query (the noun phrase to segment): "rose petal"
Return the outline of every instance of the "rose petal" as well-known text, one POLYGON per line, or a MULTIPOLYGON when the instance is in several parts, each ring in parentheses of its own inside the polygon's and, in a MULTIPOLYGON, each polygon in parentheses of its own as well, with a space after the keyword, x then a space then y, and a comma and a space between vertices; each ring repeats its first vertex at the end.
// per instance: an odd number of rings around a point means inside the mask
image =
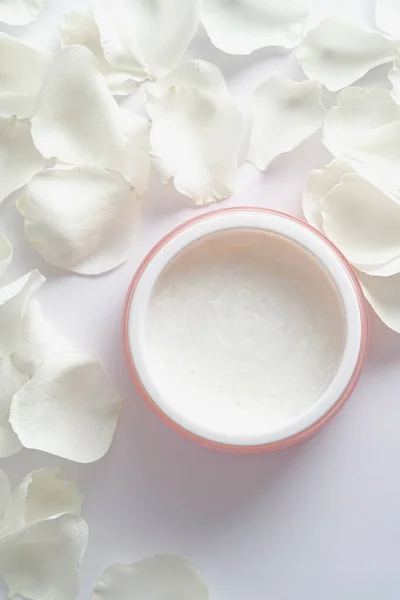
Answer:
POLYGON ((253 97, 253 122, 248 158, 259 170, 264 170, 274 158, 297 147, 323 124, 326 111, 321 101, 321 85, 314 81, 306 81, 298 83, 284 77, 272 77, 255 90, 253 97))
POLYGON ((107 0, 94 0, 94 12, 100 32, 102 45, 107 61, 117 70, 128 71, 133 74, 138 81, 142 81, 151 75, 156 78, 162 77, 174 68, 178 63, 195 35, 199 19, 199 0, 161 0, 149 3, 143 0, 115 0, 111 3, 107 0))
POLYGON ((2 521, 11 499, 12 494, 10 481, 4 471, 0 469, 0 530, 2 525, 2 521))
POLYGON ((11 263, 13 254, 13 247, 6 236, 0 232, 0 276, 4 274, 8 267, 11 263))
POLYGON ((83 9, 70 11, 64 15, 64 20, 59 28, 63 47, 78 45, 86 46, 95 56, 98 61, 100 70, 105 77, 109 88, 113 95, 125 96, 131 93, 137 88, 138 84, 133 77, 128 71, 119 71, 113 70, 110 64, 106 61, 101 44, 100 33, 92 11, 93 10, 81 8, 83 9))
POLYGON ((270 0, 263 2, 256 0, 237 0, 233 2, 226 2, 226 0, 203 0, 201 15, 201 19, 214 45, 224 51, 233 54, 249 54, 259 48, 270 46, 281 46, 287 48, 293 48, 301 41, 305 30, 305 20, 309 15, 312 5, 312 0, 291 0, 283 2, 279 0, 270 0))
POLYGON ((14 395, 28 380, 28 376, 18 368, 13 359, 12 356, 8 355, 0 359, 0 379, 1 383, 0 390, 0 458, 8 457, 22 450, 22 445, 18 438, 12 429, 9 420, 11 402, 14 395))
MULTIPOLYGON (((37 98, 44 80, 50 61, 49 57, 18 39, 0 32, 0 80, 1 84, 0 97, 0 117, 10 117, 14 115, 20 118, 30 118, 34 114, 37 98)), ((3 5, 1 2, 0 7, 0 12, 3 5)))
POLYGON ((165 600, 169 598, 176 600, 208 600, 209 594, 207 587, 188 560, 172 555, 157 555, 130 565, 121 565, 117 564, 109 566, 103 573, 94 591, 93 600, 127 600, 128 596, 132 600, 165 600))
POLYGON ((0 21, 12 25, 25 25, 35 20, 45 4, 45 0, 1 0, 0 7, 0 21))
POLYGON ((391 329, 400 333, 400 273, 389 277, 375 276, 368 275, 361 272, 357 272, 360 281, 365 295, 370 305, 381 320, 391 329))
POLYGON ((45 279, 38 270, 34 270, 0 289, 0 358, 8 355, 15 349, 20 337, 22 322, 31 298, 40 287, 44 283, 45 279))
POLYGON ((310 30, 297 53, 297 58, 308 78, 315 78, 332 91, 336 91, 356 81, 374 67, 392 61, 399 43, 389 39, 384 35, 367 27, 360 23, 344 18, 333 16, 324 20, 314 29, 310 30))
POLYGON ((33 600, 75 600, 78 590, 78 578, 80 565, 87 545, 88 537, 88 527, 82 518, 71 515, 63 515, 57 518, 37 522, 15 533, 0 538, 0 571, 4 580, 9 587, 9 594, 12 599, 17 594, 33 600))
POLYGON ((69 270, 84 274, 98 274, 117 267, 129 257, 137 232, 140 207, 140 202, 136 193, 120 174, 93 167, 82 166, 69 169, 55 168, 46 170, 34 177, 26 188, 26 192, 17 202, 17 207, 25 220, 25 235, 34 248, 50 263, 69 270))
POLYGON ((346 163, 338 159, 334 159, 332 162, 320 169, 311 170, 308 175, 306 186, 303 193, 303 212, 306 219, 312 226, 321 231, 323 227, 321 211, 321 200, 335 185, 339 183, 342 178, 345 174, 354 172, 352 168, 346 163))
POLYGON ((376 0, 375 9, 375 19, 378 27, 389 35, 400 40, 400 6, 398 0, 376 0))
POLYGON ((175 186, 178 191, 194 199, 197 204, 205 204, 227 198, 232 194, 236 175, 242 132, 242 118, 233 101, 225 94, 210 92, 195 86, 184 85, 169 87, 161 97, 149 91, 146 107, 152 121, 151 138, 152 153, 155 158, 157 167, 165 180, 173 177, 175 186))
POLYGON ((388 90, 380 89, 363 90, 359 88, 349 88, 338 95, 338 104, 329 111, 324 124, 324 143, 334 156, 341 158, 347 162, 365 177, 383 188, 391 189, 395 192, 400 189, 400 173, 398 166, 400 159, 400 147, 398 143, 400 132, 400 107, 395 101, 388 90))
POLYGON ((149 89, 149 92, 157 97, 161 97, 168 92, 170 87, 187 85, 194 86, 205 91, 224 94, 228 94, 227 86, 222 73, 215 65, 206 61, 194 59, 181 64, 172 71, 164 78, 153 83, 149 89))
POLYGON ((400 52, 395 57, 393 66, 389 73, 389 79, 392 85, 392 93, 396 101, 400 104, 400 52))
POLYGON ((25 447, 40 450, 82 463, 92 462, 102 457, 110 447, 123 401, 117 393, 110 385, 100 366, 90 358, 75 352, 56 354, 45 360, 34 376, 13 398, 10 415, 11 425, 25 447), (41 416, 46 414, 46 420, 41 416))
POLYGON ((25 122, 18 121, 14 116, 10 118, 0 118, 0 203, 10 194, 28 182, 32 176, 44 167, 44 160, 34 145, 31 134, 30 124, 25 122))
POLYGON ((61 51, 52 62, 41 93, 38 112, 32 120, 32 134, 36 145, 47 158, 56 156, 61 162, 78 165, 82 164, 116 170, 124 175, 141 195, 146 187, 150 162, 149 151, 149 124, 147 119, 120 108, 112 96, 100 71, 96 59, 90 51, 82 46, 72 46, 61 51))
POLYGON ((14 492, 8 504, 0 530, 0 538, 15 533, 25 527, 38 522, 68 514, 79 516, 81 512, 83 497, 76 482, 67 481, 62 478, 61 469, 42 469, 28 474, 14 492))
POLYGON ((356 173, 344 175, 339 184, 335 185, 322 199, 322 212, 323 230, 330 240, 334 242, 352 264, 361 271, 374 275, 390 276, 400 271, 400 203, 388 196, 356 173))

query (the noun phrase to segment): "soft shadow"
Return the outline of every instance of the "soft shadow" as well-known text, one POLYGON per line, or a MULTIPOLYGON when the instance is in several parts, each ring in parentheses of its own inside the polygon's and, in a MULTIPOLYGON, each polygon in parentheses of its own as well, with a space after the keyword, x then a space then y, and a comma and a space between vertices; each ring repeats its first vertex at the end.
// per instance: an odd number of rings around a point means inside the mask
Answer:
POLYGON ((388 366, 391 362, 398 362, 400 358, 400 338, 399 334, 389 328, 384 324, 370 307, 369 308, 370 342, 367 360, 369 366, 378 367, 384 365, 388 366))

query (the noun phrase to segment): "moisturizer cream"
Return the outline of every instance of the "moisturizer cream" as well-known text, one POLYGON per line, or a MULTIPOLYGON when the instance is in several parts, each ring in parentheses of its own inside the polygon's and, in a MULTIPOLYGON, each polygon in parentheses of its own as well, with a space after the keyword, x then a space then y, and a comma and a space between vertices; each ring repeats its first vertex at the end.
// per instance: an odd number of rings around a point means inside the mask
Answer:
POLYGON ((195 220, 173 232, 157 246, 140 268, 128 296, 125 333, 127 356, 139 386, 154 407, 182 430, 206 443, 232 449, 271 449, 292 443, 309 435, 340 407, 354 386, 364 360, 366 345, 365 307, 359 287, 349 267, 335 249, 321 236, 302 223, 289 217, 260 209, 236 209, 215 212, 195 220))

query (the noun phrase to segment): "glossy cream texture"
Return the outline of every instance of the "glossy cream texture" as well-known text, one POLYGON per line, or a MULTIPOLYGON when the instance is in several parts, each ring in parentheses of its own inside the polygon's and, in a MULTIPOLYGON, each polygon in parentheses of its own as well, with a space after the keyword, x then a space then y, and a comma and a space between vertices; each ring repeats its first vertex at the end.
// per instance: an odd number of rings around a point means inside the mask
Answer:
POLYGON ((146 360, 150 374, 160 394, 176 414, 183 416, 186 422, 198 424, 212 435, 227 436, 255 435, 279 430, 295 420, 317 402, 337 372, 344 350, 346 327, 344 311, 340 297, 328 274, 313 256, 297 244, 280 235, 261 231, 236 229, 211 235, 192 244, 174 258, 161 274, 153 291, 146 322, 146 360))

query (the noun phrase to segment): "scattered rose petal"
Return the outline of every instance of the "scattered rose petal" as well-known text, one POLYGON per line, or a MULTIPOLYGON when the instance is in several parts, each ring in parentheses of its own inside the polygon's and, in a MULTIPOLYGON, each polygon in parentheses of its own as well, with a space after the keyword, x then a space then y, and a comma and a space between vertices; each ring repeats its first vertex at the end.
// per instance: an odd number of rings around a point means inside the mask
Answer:
POLYGON ((1 0, 0 5, 0 21, 12 25, 25 25, 35 20, 45 4, 45 0, 1 0))
POLYGON ((28 448, 40 450, 82 463, 92 462, 102 457, 108 450, 112 440, 123 401, 117 393, 110 385, 99 365, 91 359, 77 352, 56 354, 44 361, 30 381, 14 395, 10 413, 10 423, 24 446, 28 448), (46 420, 43 419, 42 414, 46 414, 46 420))
POLYGON ((158 78, 164 76, 177 65, 195 35, 199 19, 199 0, 159 0, 155 2, 143 2, 143 0, 115 0, 111 3, 107 0, 94 0, 94 12, 100 32, 102 45, 106 59, 115 69, 132 73, 139 82, 151 76, 158 78))
POLYGON ((242 132, 242 118, 237 108, 229 96, 224 93, 214 93, 193 85, 178 85, 165 88, 162 94, 162 85, 158 84, 154 93, 149 89, 146 107, 152 121, 151 136, 151 147, 156 166, 165 181, 173 176, 175 186, 178 191, 194 199, 197 204, 205 204, 227 198, 232 194, 236 175, 242 132))
POLYGON ((4 518, 5 513, 11 499, 12 492, 11 491, 11 485, 9 480, 5 472, 0 469, 0 527, 1 529, 1 524, 4 518))
POLYGON ((25 122, 20 122, 14 117, 8 118, 0 118, 0 203, 13 192, 28 182, 32 176, 44 167, 44 160, 34 145, 31 134, 30 124, 25 122))
POLYGON ((375 17, 378 27, 389 35, 400 40, 400 5, 398 0, 376 0, 375 9, 375 17))
POLYGON ((338 94, 338 105, 330 109, 326 118, 324 126, 324 144, 335 157, 342 158, 366 178, 379 185, 383 182, 383 187, 395 191, 400 189, 400 171, 398 167, 400 160, 400 146, 398 142, 400 131, 400 105, 397 104, 388 90, 380 89, 363 90, 359 88, 349 88, 338 94))
POLYGON ((60 161, 70 164, 95 166, 118 171, 142 194, 147 185, 150 161, 149 150, 149 123, 145 118, 120 108, 112 96, 100 71, 96 59, 88 49, 82 46, 71 46, 61 51, 54 59, 49 69, 39 100, 39 110, 32 120, 32 134, 36 145, 46 158, 57 157, 60 161))
POLYGON ((396 58, 395 56, 393 67, 389 73, 389 79, 392 85, 392 92, 395 99, 400 104, 400 53, 397 53, 396 58))
POLYGON ((118 173, 94 167, 81 166, 69 169, 58 168, 48 169, 34 177, 28 185, 24 194, 17 202, 17 207, 25 220, 25 235, 33 247, 51 264, 83 274, 96 274, 108 271, 118 266, 129 257, 137 233, 140 209, 140 200, 130 184, 118 173))
MULTIPOLYGON (((35 110, 37 98, 49 65, 50 60, 48 56, 16 38, 0 32, 0 80, 1 84, 0 95, 0 117, 9 117, 15 115, 20 118, 29 118, 33 116, 35 110)), ((0 2, 0 14, 2 4, 0 2)))
POLYGON ((7 237, 2 233, 0 231, 0 276, 2 276, 8 267, 11 263, 13 254, 13 248, 7 237))
POLYGON ((14 395, 28 380, 27 374, 21 371, 15 364, 12 356, 8 355, 0 359, 0 379, 1 383, 0 394, 0 458, 7 457, 17 453, 22 449, 22 445, 18 438, 12 429, 9 422, 9 418, 11 402, 14 395))
POLYGON ((339 184, 335 185, 322 199, 322 212, 323 230, 328 237, 343 253, 346 257, 357 269, 372 275, 390 276, 400 271, 400 203, 384 193, 356 173, 351 173, 343 176, 339 184))
POLYGON ((79 569, 86 547, 88 539, 88 529, 84 520, 79 517, 66 514, 56 518, 37 522, 0 539, 0 571, 3 578, 9 587, 9 594, 11 598, 17 595, 23 596, 32 600, 42 600, 46 598, 53 600, 75 600, 78 590, 78 577, 79 569))
POLYGON ((253 96, 253 122, 248 158, 259 170, 264 170, 274 158, 297 147, 323 124, 326 111, 321 101, 321 85, 314 81, 295 82, 288 78, 282 77, 271 77, 256 90, 253 96))
POLYGON ((314 29, 310 30, 297 53, 297 58, 307 76, 316 79, 326 86, 330 91, 336 91, 356 81, 374 67, 392 61, 398 46, 398 42, 389 39, 383 34, 373 30, 360 23, 343 18, 334 16, 324 20, 314 29))
POLYGON ((144 559, 131 565, 123 565, 117 564, 109 566, 102 574, 94 591, 93 600, 127 600, 128 596, 132 600, 165 600, 169 598, 176 600, 208 600, 209 594, 207 587, 189 561, 174 555, 156 555, 156 556, 144 559))
POLYGON ((202 60, 194 59, 181 64, 164 78, 153 83, 150 89, 151 93, 158 97, 162 96, 168 92, 169 88, 176 86, 190 85, 206 91, 224 94, 228 94, 228 89, 224 78, 220 70, 213 64, 202 60))
POLYGON ((390 277, 372 276, 361 272, 357 272, 360 281, 365 295, 372 308, 381 320, 391 329, 400 333, 400 274, 396 274, 390 277))
POLYGON ((118 95, 122 96, 130 94, 137 88, 138 84, 132 75, 127 71, 119 71, 112 69, 111 65, 106 61, 101 44, 100 33, 92 11, 90 8, 71 11, 64 15, 64 22, 59 26, 62 42, 64 47, 79 45, 86 46, 95 56, 98 61, 100 70, 106 79, 109 88, 113 95, 118 95))
POLYGON ((308 175, 306 186, 303 193, 303 213, 309 223, 321 232, 323 228, 321 210, 321 200, 335 185, 339 183, 341 179, 345 174, 353 172, 353 170, 347 163, 335 158, 332 162, 320 169, 311 170, 308 175))
POLYGON ((0 358, 4 357, 11 353, 17 345, 21 332, 22 322, 30 301, 32 297, 45 281, 45 279, 38 270, 34 270, 0 289, 0 358))
POLYGON ((255 0, 237 0, 233 2, 226 2, 226 0, 203 0, 202 4, 201 19, 213 44, 225 52, 233 54, 249 54, 259 48, 270 46, 281 46, 287 48, 293 48, 301 41, 305 30, 305 21, 309 14, 313 3, 312 0, 270 0, 263 2, 255 0))

